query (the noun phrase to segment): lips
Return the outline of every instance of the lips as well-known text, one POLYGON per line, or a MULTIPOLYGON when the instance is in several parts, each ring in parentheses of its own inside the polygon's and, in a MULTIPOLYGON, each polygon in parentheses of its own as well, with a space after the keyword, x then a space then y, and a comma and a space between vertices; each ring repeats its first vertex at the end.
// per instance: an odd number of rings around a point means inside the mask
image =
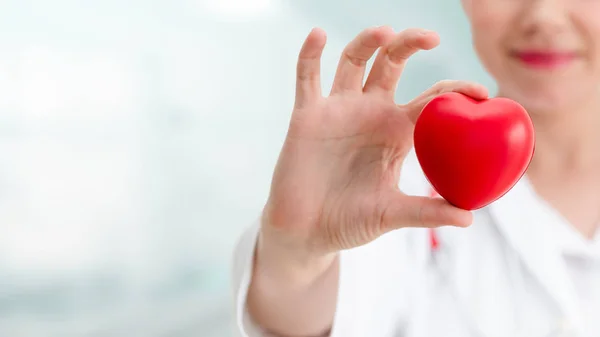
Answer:
POLYGON ((529 51, 521 51, 514 53, 514 55, 520 63, 530 68, 545 69, 556 69, 568 65, 577 58, 577 54, 573 52, 544 51, 538 51, 533 50, 529 51))

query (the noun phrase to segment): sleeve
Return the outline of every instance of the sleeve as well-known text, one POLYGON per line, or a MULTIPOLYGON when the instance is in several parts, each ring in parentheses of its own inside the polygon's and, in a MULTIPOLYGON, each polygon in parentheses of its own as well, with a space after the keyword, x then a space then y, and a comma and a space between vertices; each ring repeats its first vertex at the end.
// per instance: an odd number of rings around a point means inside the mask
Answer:
MULTIPOLYGON (((418 284, 418 275, 425 260, 423 253, 428 249, 428 238, 426 230, 407 228, 389 233, 366 245, 340 252, 340 275, 336 310, 330 337, 362 337, 367 336, 392 337, 402 332, 413 300, 410 295, 418 284)), ((259 221, 255 221, 241 236, 234 253, 233 280, 236 321, 236 337, 271 337, 254 324, 246 309, 246 297, 252 276, 254 252, 259 229, 259 221)))

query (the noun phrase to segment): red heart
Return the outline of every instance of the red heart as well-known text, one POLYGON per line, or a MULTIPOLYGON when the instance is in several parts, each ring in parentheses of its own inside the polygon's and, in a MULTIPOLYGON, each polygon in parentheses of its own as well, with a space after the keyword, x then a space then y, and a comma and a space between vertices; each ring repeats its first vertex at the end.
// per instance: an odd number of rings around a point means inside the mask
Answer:
POLYGON ((532 121, 524 108, 514 101, 504 98, 495 98, 479 101, 465 95, 453 92, 437 96, 426 105, 416 123, 414 134, 414 143, 416 155, 425 175, 435 190, 446 200, 457 207, 468 210, 474 210, 485 206, 500 198, 512 188, 524 174, 534 153, 535 137, 532 121))

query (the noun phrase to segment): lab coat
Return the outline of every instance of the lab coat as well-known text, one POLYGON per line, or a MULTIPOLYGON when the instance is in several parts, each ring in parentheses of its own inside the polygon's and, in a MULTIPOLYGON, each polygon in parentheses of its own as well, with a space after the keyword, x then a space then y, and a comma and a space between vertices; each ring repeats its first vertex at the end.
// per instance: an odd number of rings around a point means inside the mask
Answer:
MULTIPOLYGON (((468 228, 442 227, 434 231, 440 245, 433 247, 430 230, 422 228, 409 228, 393 231, 366 245, 340 252, 340 278, 336 311, 331 336, 336 337, 453 337, 477 336, 482 337, 514 337, 587 336, 576 299, 575 291, 555 242, 559 234, 549 225, 556 222, 557 215, 544 206, 524 177, 509 193, 489 206, 474 212, 474 224, 468 228)), ((237 335, 246 337, 269 336, 253 323, 246 310, 246 296, 252 273, 252 258, 258 231, 258 221, 245 231, 236 247, 233 270, 233 281, 237 322, 237 335)), ((411 195, 430 195, 431 189, 412 151, 402 169, 400 189, 411 195)))

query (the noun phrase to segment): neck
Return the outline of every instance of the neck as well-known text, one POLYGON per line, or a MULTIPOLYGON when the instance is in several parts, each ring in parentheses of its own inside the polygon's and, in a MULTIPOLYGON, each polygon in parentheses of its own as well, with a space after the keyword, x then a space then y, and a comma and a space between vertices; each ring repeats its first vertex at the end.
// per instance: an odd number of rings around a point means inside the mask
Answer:
POLYGON ((600 96, 595 101, 564 111, 534 111, 528 109, 534 125, 536 134, 536 144, 535 153, 527 172, 528 178, 539 195, 549 203, 567 219, 573 227, 586 237, 591 238, 596 232, 600 222, 600 157, 600 96))
POLYGON ((536 149, 528 174, 534 175, 552 171, 572 174, 597 168, 600 163, 600 99, 567 111, 545 112, 529 111, 536 131, 536 149))

